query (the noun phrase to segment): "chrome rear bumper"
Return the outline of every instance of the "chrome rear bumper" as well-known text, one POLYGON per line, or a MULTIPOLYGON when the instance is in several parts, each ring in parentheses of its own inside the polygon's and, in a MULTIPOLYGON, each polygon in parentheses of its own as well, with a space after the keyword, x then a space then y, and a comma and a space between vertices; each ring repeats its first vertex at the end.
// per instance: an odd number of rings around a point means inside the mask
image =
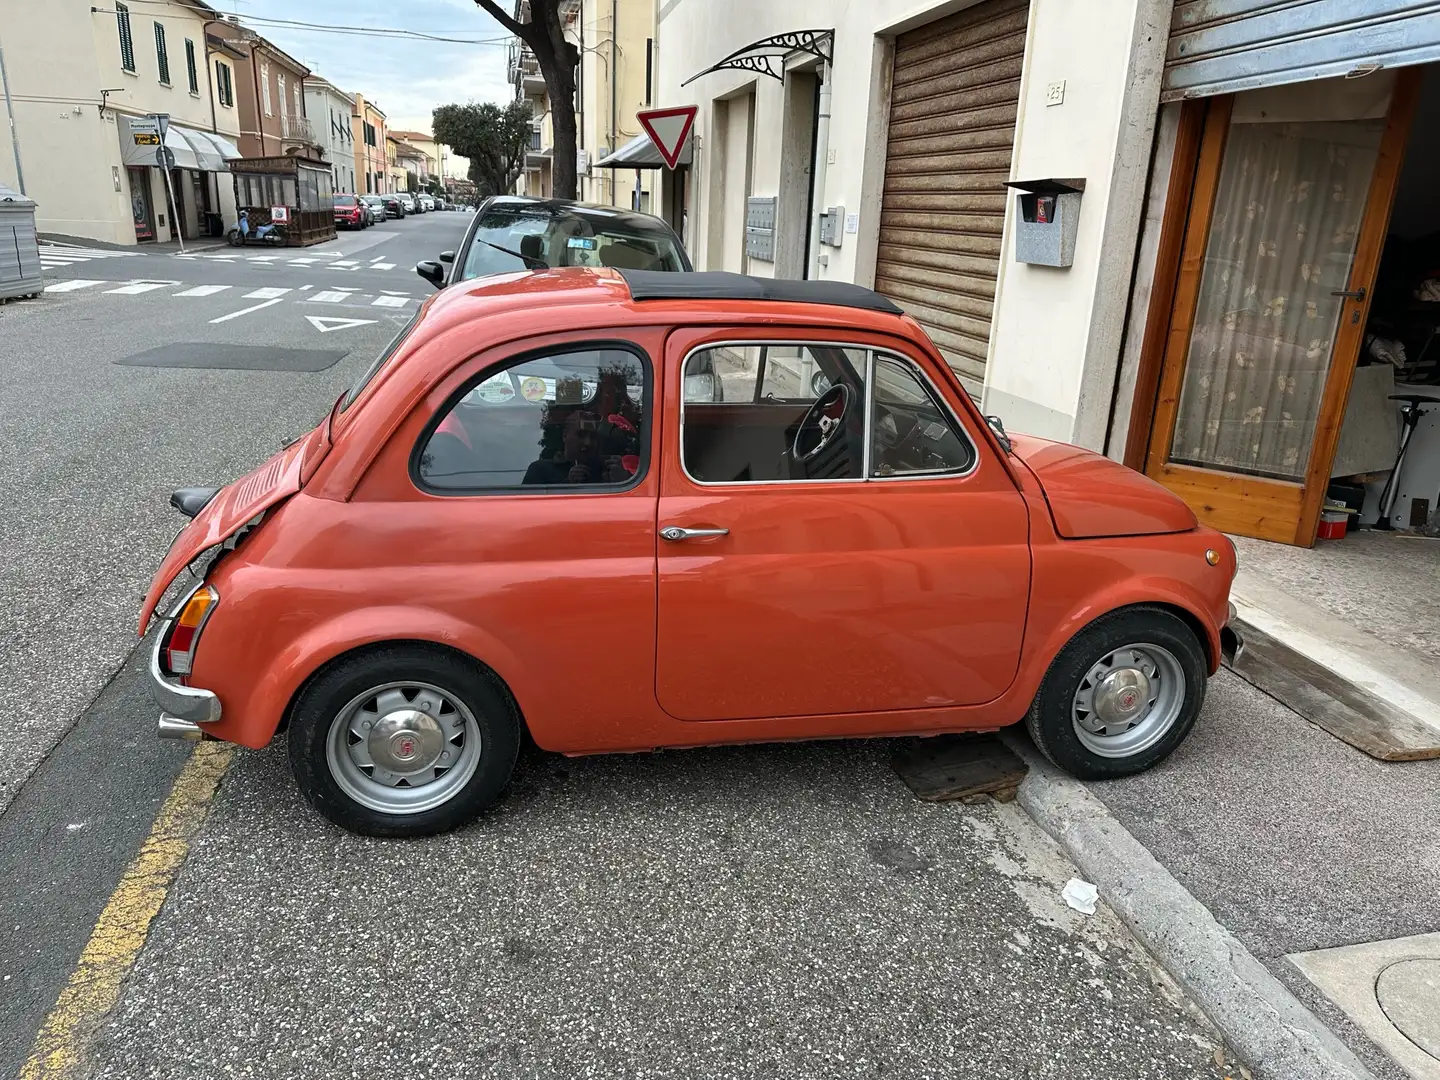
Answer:
POLYGON ((166 635, 163 631, 157 635, 149 666, 151 696, 163 711, 160 723, 160 737, 187 737, 167 734, 166 722, 188 723, 192 725, 217 722, 221 717, 221 705, 217 696, 209 690, 185 686, 165 676, 160 665, 160 651, 166 635))

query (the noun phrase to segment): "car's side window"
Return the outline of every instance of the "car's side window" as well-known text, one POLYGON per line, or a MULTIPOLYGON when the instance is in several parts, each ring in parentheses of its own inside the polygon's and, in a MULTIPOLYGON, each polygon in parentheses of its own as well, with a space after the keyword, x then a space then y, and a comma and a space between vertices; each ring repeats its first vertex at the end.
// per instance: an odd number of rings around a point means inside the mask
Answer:
POLYGON ((641 349, 608 345, 519 358, 497 369, 491 368, 463 389, 423 434, 413 459, 413 474, 422 488, 440 493, 526 492, 616 490, 637 482, 645 468, 652 407, 651 366, 641 349))
POLYGON ((693 351, 686 359, 683 378, 682 459, 689 476, 703 483, 851 480, 864 479, 865 383, 868 350, 837 345, 784 343, 720 344, 693 351))
POLYGON ((869 475, 877 478, 967 471, 974 463, 976 451, 957 430, 954 421, 910 363, 878 353, 874 360, 872 434, 869 475))

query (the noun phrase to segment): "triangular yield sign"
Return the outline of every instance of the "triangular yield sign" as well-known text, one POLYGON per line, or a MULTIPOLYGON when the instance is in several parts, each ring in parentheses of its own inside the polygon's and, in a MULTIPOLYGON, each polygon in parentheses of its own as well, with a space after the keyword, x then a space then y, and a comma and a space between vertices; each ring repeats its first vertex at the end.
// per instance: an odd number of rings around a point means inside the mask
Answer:
POLYGON ((678 166, 682 150, 689 135, 697 112, 697 105, 637 111, 637 119, 649 136, 667 165, 672 170, 678 166))
POLYGON ((326 333, 336 330, 356 327, 373 323, 378 320, 348 318, 305 316, 308 322, 321 333, 326 333))

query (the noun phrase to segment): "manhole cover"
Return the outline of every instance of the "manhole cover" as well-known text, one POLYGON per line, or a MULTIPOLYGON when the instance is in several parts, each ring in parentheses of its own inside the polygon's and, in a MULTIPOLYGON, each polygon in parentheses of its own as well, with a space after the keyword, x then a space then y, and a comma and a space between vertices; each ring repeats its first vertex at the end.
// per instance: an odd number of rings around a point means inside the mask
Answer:
POLYGON ((1375 983, 1376 997, 1387 1018, 1409 1039, 1433 1058, 1440 1060, 1440 958, 1418 958, 1396 961, 1382 970, 1375 983))
POLYGON ((227 369, 290 372, 317 372, 329 368, 348 353, 348 349, 329 350, 281 348, 257 345, 231 343, 198 342, 167 344, 115 361, 117 365, 202 369, 227 369))

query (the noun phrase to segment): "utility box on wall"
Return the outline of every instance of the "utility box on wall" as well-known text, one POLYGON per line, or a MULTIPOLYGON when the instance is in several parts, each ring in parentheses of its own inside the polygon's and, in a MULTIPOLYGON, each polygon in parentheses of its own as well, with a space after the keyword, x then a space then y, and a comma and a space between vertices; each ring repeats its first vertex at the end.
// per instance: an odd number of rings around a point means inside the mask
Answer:
POLYGON ((745 253, 752 258, 769 262, 775 262, 775 238, 776 196, 761 197, 753 196, 747 199, 745 253))
POLYGON ((1028 181, 1010 181, 1006 186, 1017 190, 1017 206, 1014 221, 1015 257, 1018 262, 1053 267, 1069 267, 1073 262, 1082 194, 1086 182, 1082 179, 1049 179, 1028 181))

